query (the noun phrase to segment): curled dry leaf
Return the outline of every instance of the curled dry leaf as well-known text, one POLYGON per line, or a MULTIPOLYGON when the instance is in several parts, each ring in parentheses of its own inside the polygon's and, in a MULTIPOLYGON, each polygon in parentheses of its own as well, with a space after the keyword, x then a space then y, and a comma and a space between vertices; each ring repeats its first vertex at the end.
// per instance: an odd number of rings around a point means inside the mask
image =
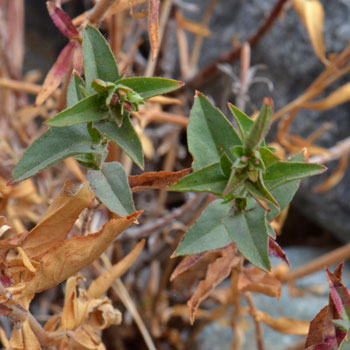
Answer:
POLYGON ((322 34, 324 21, 324 12, 322 4, 317 0, 293 0, 293 5, 296 11, 300 17, 305 27, 308 32, 310 40, 316 55, 322 62, 326 64, 328 62, 325 56, 325 47, 322 34))
POLYGON ((152 53, 152 59, 155 60, 157 56, 159 48, 159 35, 158 18, 160 2, 159 0, 149 0, 148 19, 148 29, 149 37, 152 53))
POLYGON ((30 258, 38 257, 56 245, 65 238, 71 229, 82 210, 90 206, 94 198, 94 194, 90 189, 87 183, 78 189, 73 184, 66 182, 64 186, 49 207, 44 216, 40 221, 30 232, 28 236, 23 243, 21 247, 30 258))
POLYGON ((188 270, 198 262, 200 261, 202 257, 204 257, 207 253, 208 252, 205 252, 201 253, 193 255, 189 255, 184 258, 177 266, 173 272, 170 278, 170 281, 172 281, 178 276, 188 270))
POLYGON ((205 300, 210 294, 213 289, 226 278, 228 277, 231 271, 234 266, 238 266, 242 262, 242 258, 238 256, 235 247, 231 245, 227 247, 220 250, 221 257, 217 258, 214 262, 209 265, 208 268, 205 280, 200 282, 197 289, 191 298, 187 303, 190 311, 190 321, 192 325, 194 322, 196 312, 201 302, 205 300))
POLYGON ((272 256, 273 256, 279 259, 285 263, 289 266, 290 266, 289 260, 288 259, 284 251, 283 250, 275 240, 270 237, 269 238, 269 255, 272 256))
POLYGON ((119 262, 111 267, 109 270, 102 274, 90 284, 87 294, 88 293, 89 297, 94 298, 100 298, 111 286, 116 279, 121 277, 129 268, 136 260, 140 254, 145 244, 145 240, 141 240, 136 246, 128 255, 119 262))
POLYGON ((11 337, 10 342, 11 349, 18 350, 42 350, 39 342, 32 330, 29 323, 27 318, 23 323, 19 323, 13 330, 11 337))
POLYGON ((243 269, 239 275, 238 280, 238 290, 245 292, 249 291, 264 294, 269 296, 274 297, 278 300, 280 297, 282 288, 282 284, 277 278, 273 276, 271 272, 263 271, 253 266, 243 269))
POLYGON ((132 224, 142 212, 140 211, 128 216, 111 220, 105 224, 101 230, 93 234, 86 236, 77 236, 61 242, 47 252, 40 260, 40 265, 37 270, 33 279, 28 282, 24 290, 22 290, 21 295, 28 295, 48 289, 60 283, 90 264, 95 260, 103 253, 116 237, 132 224))
POLYGON ((46 3, 49 14, 53 22, 56 26, 61 32, 61 33, 69 39, 73 39, 79 37, 79 33, 75 26, 73 24, 70 17, 59 7, 51 1, 47 1, 46 3))
POLYGON ((173 185, 177 183, 180 179, 192 171, 190 168, 176 172, 161 171, 157 172, 149 172, 139 175, 129 176, 128 178, 129 182, 132 192, 137 192, 145 190, 156 189, 164 189, 173 185))
POLYGON ((71 67, 71 63, 73 59, 74 52, 78 44, 72 40, 66 45, 60 53, 56 61, 48 73, 45 79, 42 87, 38 95, 35 102, 36 106, 42 105, 51 94, 55 92, 63 80, 65 76, 69 71, 71 67))
POLYGON ((321 100, 313 102, 311 102, 302 106, 305 108, 316 110, 325 110, 333 108, 350 100, 350 83, 347 83, 337 89, 325 98, 321 100))

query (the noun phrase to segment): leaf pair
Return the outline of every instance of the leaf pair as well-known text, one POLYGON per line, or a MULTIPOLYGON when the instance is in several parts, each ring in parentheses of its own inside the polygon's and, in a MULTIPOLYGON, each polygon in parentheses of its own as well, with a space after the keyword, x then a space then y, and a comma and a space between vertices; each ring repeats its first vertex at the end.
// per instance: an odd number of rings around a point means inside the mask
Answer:
POLYGON ((210 204, 197 221, 190 229, 176 251, 176 255, 198 254, 208 250, 221 248, 234 242, 240 251, 250 262, 263 269, 270 269, 268 249, 269 235, 274 237, 275 233, 268 222, 275 217, 286 207, 294 195, 302 178, 320 173, 325 169, 319 165, 303 163, 304 158, 301 154, 286 162, 282 162, 265 143, 264 138, 270 125, 272 110, 272 101, 265 98, 263 108, 255 122, 234 106, 228 106, 238 126, 239 135, 223 114, 209 102, 207 98, 198 92, 191 113, 187 133, 189 149, 193 157, 193 173, 183 178, 169 190, 185 192, 190 191, 211 193, 226 201, 217 200, 210 204))

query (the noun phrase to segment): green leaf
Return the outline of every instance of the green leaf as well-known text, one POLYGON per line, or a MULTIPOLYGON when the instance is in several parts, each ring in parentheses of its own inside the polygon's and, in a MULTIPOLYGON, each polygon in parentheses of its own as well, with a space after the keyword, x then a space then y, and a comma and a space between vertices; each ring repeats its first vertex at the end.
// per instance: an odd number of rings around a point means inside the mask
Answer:
POLYGON ((263 177, 265 185, 271 190, 291 181, 292 181, 319 174, 325 171, 326 167, 316 164, 305 163, 297 162, 279 162, 269 167, 263 177))
POLYGON ((260 154, 265 166, 265 168, 268 168, 273 165, 279 162, 280 162, 280 160, 271 150, 266 147, 260 147, 260 151, 259 149, 260 154))
POLYGON ((217 163, 201 169, 193 173, 188 175, 180 180, 177 184, 167 189, 171 191, 190 192, 190 191, 197 192, 205 192, 212 193, 216 195, 221 196, 226 184, 228 178, 223 174, 220 163, 217 163))
POLYGON ((187 129, 188 148, 193 157, 194 161, 192 166, 195 171, 212 164, 220 162, 220 159, 223 152, 229 153, 230 148, 236 145, 241 145, 242 143, 238 135, 230 123, 220 111, 220 110, 214 107, 205 96, 198 92, 197 92, 192 110, 191 111, 189 122, 187 129))
POLYGON ((229 109, 233 116, 236 122, 240 132, 241 138, 245 138, 254 123, 255 122, 244 113, 235 106, 229 103, 228 104, 229 109))
POLYGON ((258 146, 259 146, 264 139, 269 129, 272 118, 272 100, 265 97, 263 106, 260 112, 258 118, 254 122, 252 126, 244 139, 244 143, 248 150, 254 150, 258 146))
POLYGON ((221 168, 224 174, 229 178, 230 174, 231 174, 232 166, 233 164, 231 160, 226 153, 224 153, 221 155, 220 162, 221 168))
POLYGON ((118 81, 118 83, 126 86, 132 89, 139 94, 143 99, 147 99, 154 96, 167 93, 176 90, 184 85, 183 83, 178 81, 164 78, 154 77, 132 77, 130 78, 125 78, 118 81))
POLYGON ((144 164, 143 152, 141 142, 135 130, 132 125, 129 117, 125 116, 121 127, 119 127, 113 122, 109 121, 105 121, 94 123, 94 127, 103 134, 110 140, 114 142, 125 151, 132 160, 143 170, 144 164))
POLYGON ((87 168, 92 169, 99 169, 99 165, 101 161, 101 157, 97 154, 91 153, 86 153, 84 154, 79 154, 74 157, 79 163, 81 165, 87 168))
POLYGON ((279 205, 275 198, 272 195, 268 190, 263 182, 261 173, 259 173, 258 178, 256 182, 252 182, 248 180, 245 183, 245 187, 252 196, 264 201, 266 201, 271 204, 275 206, 278 210, 279 209, 279 205))
POLYGON ((264 270, 270 270, 270 264, 268 252, 268 232, 267 230, 265 213, 260 210, 256 210, 258 205, 250 200, 246 210, 229 215, 221 219, 232 241, 236 244, 238 249, 242 254, 246 258, 253 264, 264 270))
POLYGON ((84 83, 77 73, 74 73, 69 84, 67 92, 67 108, 71 107, 83 99, 83 95, 82 93, 81 86, 84 86, 84 83))
POLYGON ((92 141, 85 125, 74 126, 61 128, 51 128, 33 142, 23 155, 17 164, 13 172, 12 177, 13 181, 21 181, 34 175, 64 159, 82 153, 91 153, 98 152, 98 150, 92 147, 92 141))
POLYGON ((231 209, 231 203, 222 204, 222 200, 216 200, 209 205, 204 211, 199 218, 186 234, 184 240, 179 245, 175 253, 176 256, 197 254, 209 250, 219 249, 232 243, 232 242, 227 232, 225 227, 220 220, 221 219, 228 215, 231 209))
POLYGON ((268 234, 271 238, 276 239, 276 233, 274 229, 272 227, 270 223, 266 220, 266 223, 268 234))
POLYGON ((103 97, 102 99, 98 94, 94 94, 83 99, 71 107, 66 109, 61 112, 57 114, 52 118, 46 122, 47 125, 57 127, 69 126, 77 124, 87 123, 96 121, 100 121, 109 117, 109 113, 104 103, 103 97))
POLYGON ((127 176, 123 168, 119 162, 108 162, 103 164, 101 170, 89 170, 87 176, 92 188, 94 188, 98 197, 107 208, 121 217, 132 214, 135 210, 132 198, 132 196, 128 181, 127 176))
POLYGON ((91 85, 93 80, 100 79, 109 82, 114 82, 121 78, 114 56, 106 40, 100 32, 94 26, 88 26, 83 31, 83 44, 84 70, 87 90, 92 94, 94 91, 91 85))

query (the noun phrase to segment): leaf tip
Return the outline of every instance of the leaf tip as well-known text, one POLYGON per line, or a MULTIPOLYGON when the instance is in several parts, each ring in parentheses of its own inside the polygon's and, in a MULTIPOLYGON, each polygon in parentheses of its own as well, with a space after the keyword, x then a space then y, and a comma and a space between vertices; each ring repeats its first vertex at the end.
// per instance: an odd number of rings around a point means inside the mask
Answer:
POLYGON ((6 184, 6 186, 10 186, 14 185, 16 181, 14 180, 9 180, 6 184))

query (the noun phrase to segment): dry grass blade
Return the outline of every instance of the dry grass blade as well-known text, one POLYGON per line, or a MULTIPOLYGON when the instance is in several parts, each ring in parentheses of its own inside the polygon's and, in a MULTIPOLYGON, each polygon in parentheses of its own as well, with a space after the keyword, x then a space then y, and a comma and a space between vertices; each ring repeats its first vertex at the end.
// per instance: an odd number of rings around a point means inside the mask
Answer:
POLYGON ((129 268, 133 264, 140 254, 145 244, 146 240, 141 240, 131 252, 124 258, 121 261, 114 265, 109 269, 92 282, 88 290, 88 295, 92 298, 99 298, 110 288, 114 281, 122 276, 129 268))
POLYGON ((152 59, 155 60, 158 54, 159 48, 159 27, 158 18, 160 2, 159 0, 149 0, 148 17, 148 29, 149 37, 152 53, 152 59))
POLYGON ((309 330, 310 322, 302 320, 299 320, 283 317, 276 319, 272 318, 267 314, 261 311, 257 310, 257 320, 261 321, 279 333, 297 335, 307 335, 309 330))

